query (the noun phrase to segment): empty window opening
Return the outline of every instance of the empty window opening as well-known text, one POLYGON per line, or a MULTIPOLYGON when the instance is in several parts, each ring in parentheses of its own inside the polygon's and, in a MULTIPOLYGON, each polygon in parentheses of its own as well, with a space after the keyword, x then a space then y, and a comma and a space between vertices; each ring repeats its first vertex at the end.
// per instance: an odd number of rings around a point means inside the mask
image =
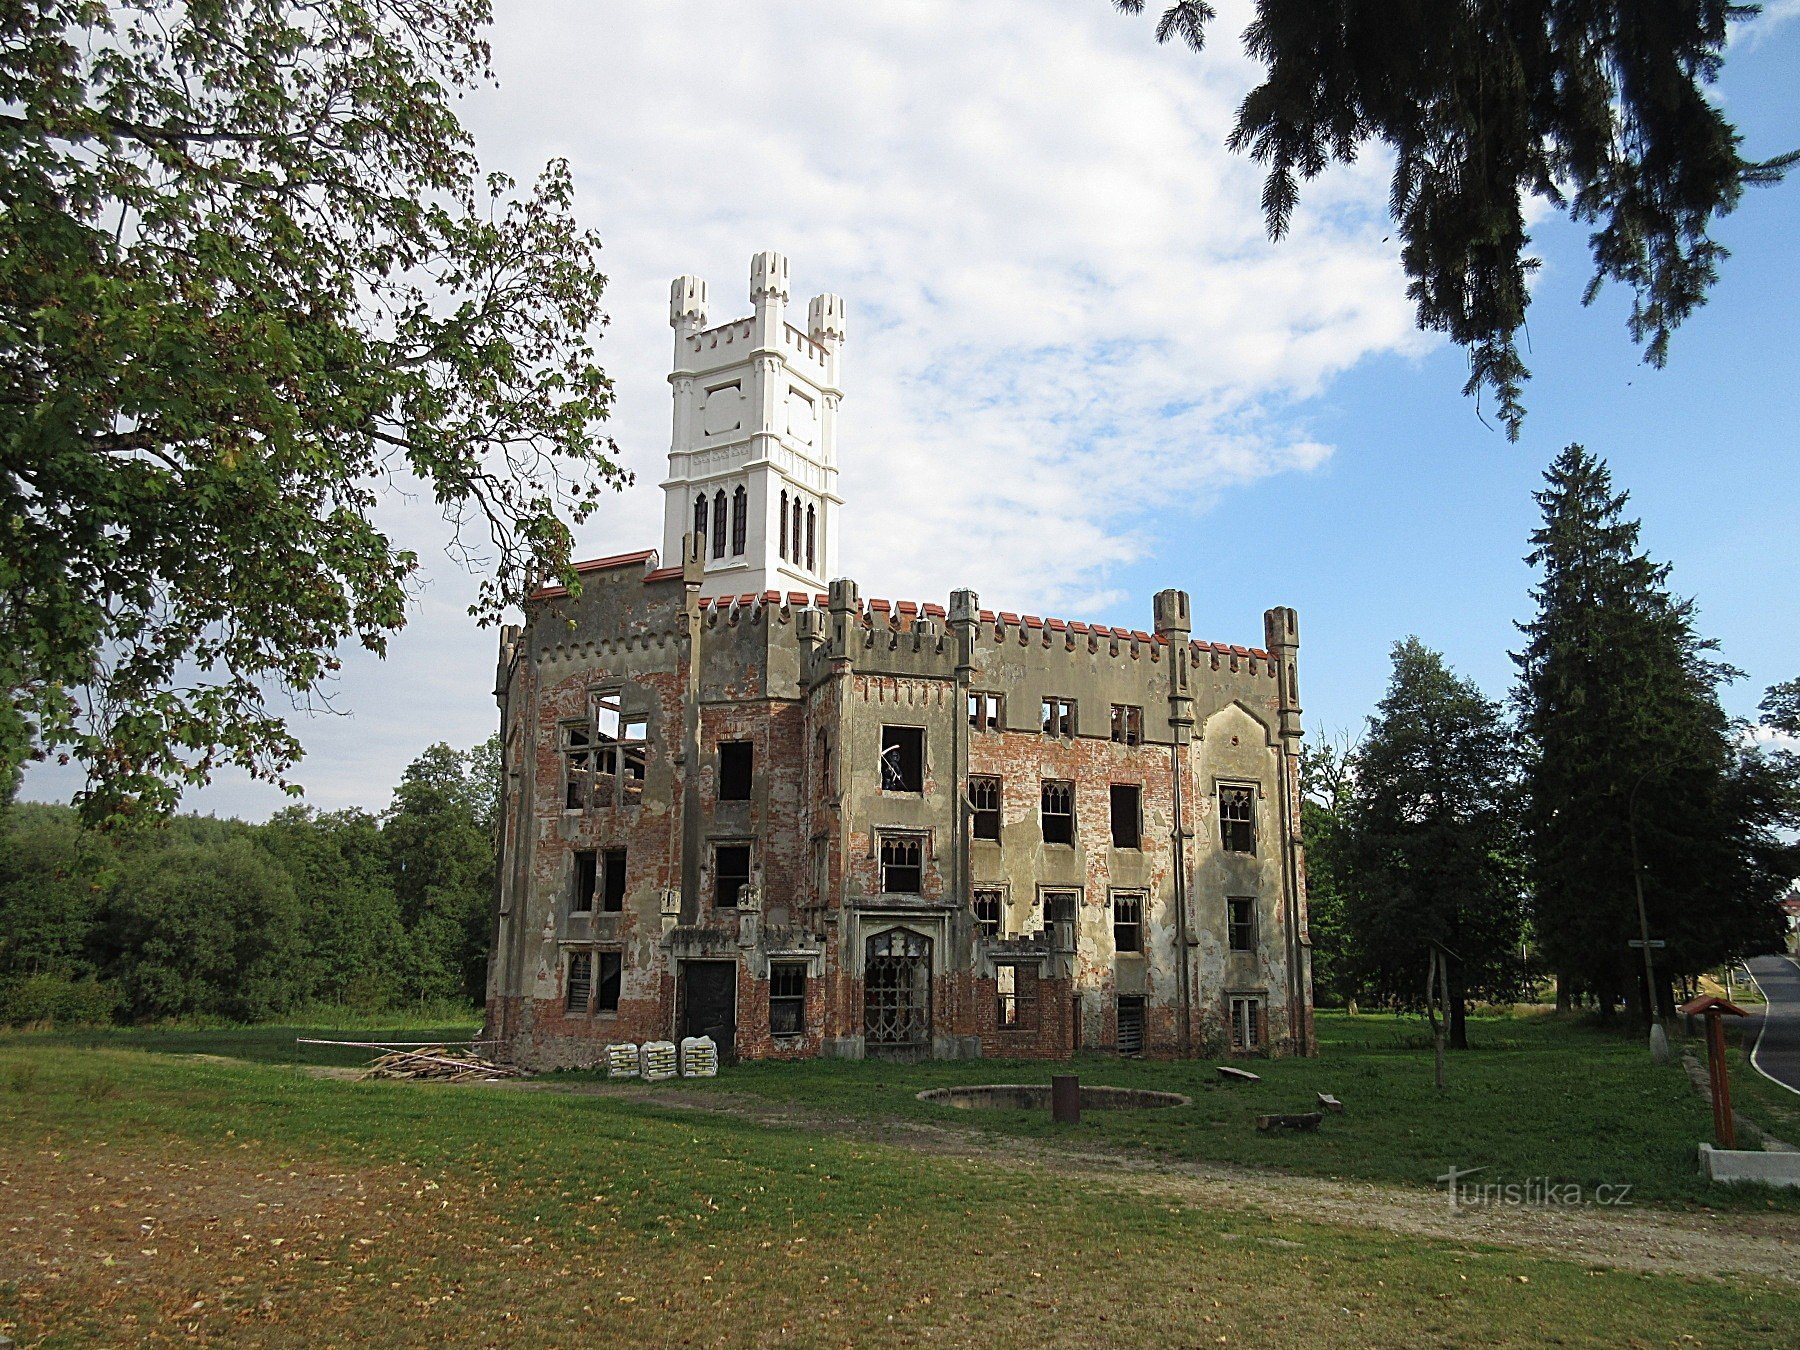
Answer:
POLYGON ((898 726, 883 726, 882 731, 882 745, 880 758, 882 791, 893 792, 921 793, 923 789, 924 731, 922 727, 898 726))
POLYGON ((1076 735, 1076 703, 1073 699, 1053 698, 1044 698, 1041 707, 1042 732, 1046 736, 1072 738, 1076 735))
POLYGON ((565 1009, 570 1012, 585 1013, 589 1011, 592 988, 593 954, 589 952, 572 952, 568 954, 565 986, 565 1009))
POLYGON ((920 894, 922 887, 923 839, 917 835, 882 835, 879 849, 883 892, 898 894, 920 894))
POLYGON ((732 555, 741 557, 746 551, 747 529, 747 490, 741 485, 735 489, 733 497, 732 532, 732 555))
POLYGON ((626 887, 626 850, 622 848, 606 849, 602 855, 600 908, 603 912, 617 913, 622 911, 626 887))
POLYGON ((615 950, 601 950, 597 954, 597 977, 594 994, 594 1010, 602 1012, 616 1012, 619 1006, 622 982, 622 952, 615 950))
POLYGON ((994 776, 971 776, 969 780, 969 794, 971 810, 971 828, 973 838, 996 841, 1000 840, 1001 814, 1001 778, 994 776))
POLYGON ((574 874, 569 908, 572 914, 584 914, 592 911, 596 892, 597 874, 597 856, 593 850, 585 850, 574 853, 574 874))
POLYGON ((594 759, 591 733, 587 725, 580 723, 563 724, 559 731, 564 765, 564 810, 584 810, 589 805, 593 789, 594 759))
POLYGON ((753 774, 754 754, 753 743, 748 741, 730 741, 719 744, 718 800, 723 801, 745 801, 750 799, 753 774))
POLYGON ((1002 729, 1002 696, 998 693, 975 691, 968 695, 968 705, 970 726, 973 730, 984 732, 998 731, 1002 729))
POLYGON ((1115 951, 1123 953, 1140 953, 1144 951, 1144 934, 1143 929, 1144 897, 1140 894, 1115 894, 1113 898, 1113 933, 1115 951))
POLYGON ((1004 902, 1003 892, 996 889, 978 889, 973 892, 972 905, 977 934, 986 937, 998 937, 1002 935, 1004 902))
POLYGON ((1221 785, 1218 790, 1222 848, 1227 851, 1255 854, 1255 788, 1247 786, 1221 785))
POLYGON ((796 1037, 803 1034, 805 1026, 805 1003, 807 968, 805 964, 794 962, 776 962, 770 964, 769 994, 770 1032, 775 1037, 796 1037))
POLYGON ((1117 1024, 1116 1047, 1120 1055, 1133 1055, 1142 1053, 1144 1047, 1145 1015, 1144 999, 1140 996, 1120 996, 1117 1001, 1117 1024))
POLYGON ((1113 704, 1111 708, 1111 740, 1128 745, 1142 744, 1142 708, 1138 706, 1113 704))
POLYGON ((1043 843, 1072 845, 1075 839, 1073 782, 1059 780, 1042 780, 1040 818, 1043 843))
POLYGON ((1264 1041, 1264 1026, 1263 1003, 1259 998, 1234 998, 1230 1000, 1231 1041, 1232 1049, 1242 1051, 1256 1050, 1264 1041))
POLYGON ((1137 849, 1141 847, 1141 789, 1136 784, 1112 784, 1110 790, 1110 812, 1112 843, 1116 849, 1137 849))
POLYGON ((743 891, 750 881, 751 849, 748 844, 722 844, 715 846, 714 859, 715 889, 715 907, 735 908, 743 891))
POLYGON ((1021 967, 1009 963, 996 965, 997 1024, 1004 1030, 1028 1030, 1035 1022, 1035 971, 1029 978, 1021 967))
POLYGON ((1256 903, 1254 897, 1231 897, 1227 899, 1228 913, 1228 942, 1230 951, 1249 953, 1257 950, 1257 932, 1256 903))
POLYGON ((712 528, 713 532, 712 545, 713 558, 718 559, 725 557, 727 521, 726 516, 726 496, 721 488, 714 494, 712 528))

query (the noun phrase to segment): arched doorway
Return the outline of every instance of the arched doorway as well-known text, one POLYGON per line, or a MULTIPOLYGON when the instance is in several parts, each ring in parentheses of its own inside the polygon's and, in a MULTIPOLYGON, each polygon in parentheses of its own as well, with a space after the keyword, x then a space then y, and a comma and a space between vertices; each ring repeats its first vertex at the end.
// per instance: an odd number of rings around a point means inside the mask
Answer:
POLYGON ((868 1054, 899 1058, 924 1058, 931 1053, 931 939, 917 933, 896 927, 867 939, 864 975, 865 995, 865 1047, 868 1054))

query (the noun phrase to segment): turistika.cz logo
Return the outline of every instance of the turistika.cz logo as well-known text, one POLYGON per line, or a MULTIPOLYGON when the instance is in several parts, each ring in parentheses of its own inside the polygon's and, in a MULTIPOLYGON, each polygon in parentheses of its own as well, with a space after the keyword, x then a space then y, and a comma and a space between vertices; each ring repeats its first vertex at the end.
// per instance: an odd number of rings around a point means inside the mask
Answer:
POLYGON ((1558 1182, 1548 1177, 1534 1177, 1512 1182, 1493 1181, 1471 1182, 1464 1180, 1489 1170, 1484 1166, 1470 1169, 1451 1168, 1434 1179, 1445 1186, 1451 1211, 1486 1206, 1544 1207, 1593 1205, 1610 1206, 1628 1206, 1633 1185, 1629 1183, 1602 1183, 1590 1189, 1577 1182, 1558 1182))

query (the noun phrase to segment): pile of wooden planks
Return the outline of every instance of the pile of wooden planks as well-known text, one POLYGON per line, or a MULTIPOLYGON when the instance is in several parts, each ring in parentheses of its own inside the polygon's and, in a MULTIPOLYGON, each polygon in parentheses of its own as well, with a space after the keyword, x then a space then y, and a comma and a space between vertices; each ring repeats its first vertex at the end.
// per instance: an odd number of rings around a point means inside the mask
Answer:
POLYGON ((362 1075, 362 1079, 400 1079, 457 1082, 476 1082, 523 1077, 523 1071, 513 1066, 492 1061, 472 1051, 451 1049, 443 1046, 427 1046, 419 1048, 395 1049, 376 1058, 362 1075))

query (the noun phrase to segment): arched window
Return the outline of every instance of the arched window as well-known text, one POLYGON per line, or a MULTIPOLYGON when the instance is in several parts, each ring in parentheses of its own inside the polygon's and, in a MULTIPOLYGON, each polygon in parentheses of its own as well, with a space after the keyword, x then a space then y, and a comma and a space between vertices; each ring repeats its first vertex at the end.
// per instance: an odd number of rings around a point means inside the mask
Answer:
POLYGON ((746 553, 747 519, 747 494, 744 486, 740 485, 735 489, 733 500, 732 531, 732 552, 734 556, 740 556, 746 553))
POLYGON ((704 558, 707 528, 707 501, 704 493, 697 495, 694 505, 693 536, 704 558))
POLYGON ((726 515, 726 495, 720 488, 715 494, 713 503, 712 538, 713 558, 723 558, 725 554, 727 520, 726 515))
POLYGON ((816 571, 815 558, 816 516, 814 505, 808 504, 806 511, 806 565, 809 572, 816 571))
POLYGON ((797 493, 792 503, 792 536, 794 557, 797 562, 800 556, 802 533, 802 504, 797 493))
POLYGON ((784 560, 788 558, 789 525, 787 512, 788 508, 789 495, 785 489, 780 494, 779 554, 784 560))

